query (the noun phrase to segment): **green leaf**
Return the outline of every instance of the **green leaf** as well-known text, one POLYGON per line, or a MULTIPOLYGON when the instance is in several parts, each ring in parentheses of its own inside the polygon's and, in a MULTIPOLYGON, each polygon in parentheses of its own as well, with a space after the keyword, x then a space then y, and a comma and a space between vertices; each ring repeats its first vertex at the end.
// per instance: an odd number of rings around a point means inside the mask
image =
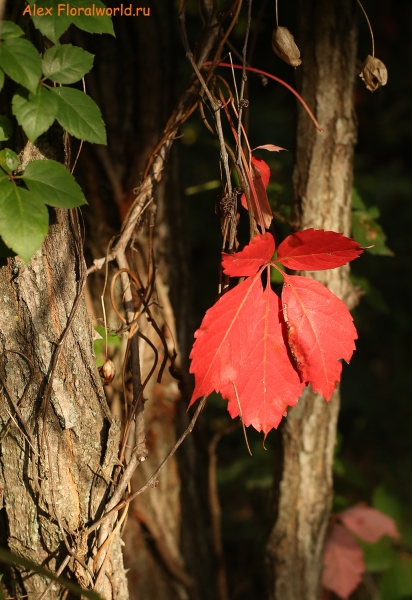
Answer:
POLYGON ((17 91, 12 100, 12 110, 19 124, 23 129, 29 140, 33 142, 41 135, 48 130, 56 118, 58 110, 58 102, 56 96, 40 84, 35 95, 22 88, 17 91))
POLYGON ((9 77, 35 94, 42 73, 40 56, 32 43, 27 40, 18 38, 9 38, 0 44, 0 66, 9 77))
POLYGON ((358 540, 359 545, 362 547, 365 559, 366 570, 370 572, 382 572, 388 570, 393 565, 397 558, 397 554, 390 539, 386 536, 384 536, 376 543, 367 543, 361 540, 358 540))
POLYGON ((5 80, 5 75, 3 70, 1 68, 0 71, 0 92, 3 89, 5 80))
POLYGON ((46 13, 45 8, 51 8, 52 15, 33 16, 33 22, 36 28, 40 30, 41 33, 54 43, 57 43, 60 37, 69 27, 72 22, 72 18, 66 15, 66 3, 62 3, 60 0, 29 0, 30 7, 36 5, 36 12, 40 7, 46 13))
POLYGON ((0 176, 0 234, 7 246, 11 248, 27 263, 34 254, 41 246, 48 229, 48 212, 46 206, 42 203, 41 198, 9 181, 7 175, 0 176))
POLYGON ((11 135, 13 131, 13 127, 11 122, 8 118, 7 116, 0 115, 0 141, 4 141, 8 140, 11 135))
POLYGON ((409 557, 399 557, 392 566, 391 568, 384 573, 380 581, 380 592, 382 600, 399 600, 412 597, 412 559, 409 557))
POLYGON ((78 11, 78 16, 73 17, 73 24, 79 28, 87 32, 92 33, 102 34, 106 33, 115 36, 112 22, 110 17, 105 15, 105 5, 99 0, 76 0, 70 4, 75 5, 78 11))
POLYGON ((102 600, 100 595, 97 592, 83 589, 74 583, 62 577, 58 577, 43 567, 31 561, 11 553, 3 549, 0 549, 0 561, 13 566, 18 565, 29 571, 32 571, 58 583, 62 587, 71 591, 75 596, 82 597, 92 600, 102 600))
POLYGON ((28 164, 22 178, 30 191, 41 197, 44 203, 54 207, 65 208, 73 208, 87 203, 80 187, 70 173, 62 164, 52 160, 35 160, 28 164))
MULTIPOLYGON (((0 167, 1 167, 8 172, 14 171, 19 165, 19 159, 16 153, 8 148, 4 148, 0 153, 0 167)), ((0 177, 3 177, 5 175, 0 171, 0 177)))
POLYGON ((45 77, 62 84, 70 84, 79 81, 84 75, 90 71, 93 65, 94 55, 78 47, 75 47, 69 44, 59 45, 54 46, 45 52, 43 59, 43 73, 45 77))
POLYGON ((0 25, 0 39, 6 39, 11 38, 20 37, 24 35, 24 31, 16 24, 10 21, 2 21, 0 25))
POLYGON ((106 144, 106 135, 105 126, 99 109, 95 103, 89 96, 78 90, 70 88, 61 87, 50 90, 58 96, 59 103, 57 119, 64 129, 70 134, 77 138, 94 143, 101 144, 106 144))
POLYGON ((353 236, 359 244, 366 247, 373 246, 367 249, 368 252, 375 255, 382 255, 393 256, 393 252, 386 246, 386 236, 380 224, 375 221, 381 215, 378 207, 374 206, 368 207, 364 202, 356 189, 353 189, 352 200, 352 205, 353 209, 352 216, 352 228, 353 236))

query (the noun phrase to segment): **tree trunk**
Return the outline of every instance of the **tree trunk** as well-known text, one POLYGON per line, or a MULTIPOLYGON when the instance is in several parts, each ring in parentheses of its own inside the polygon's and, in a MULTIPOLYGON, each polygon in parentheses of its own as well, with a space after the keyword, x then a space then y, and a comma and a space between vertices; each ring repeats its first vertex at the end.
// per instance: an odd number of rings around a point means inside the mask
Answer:
MULTIPOLYGON (((49 233, 43 245, 27 266, 18 257, 4 260, 0 270, 2 309, 0 313, 1 375, 1 440, 0 475, 4 493, 4 508, 2 512, 1 545, 16 554, 46 567, 55 573, 70 551, 92 571, 93 555, 96 551, 96 538, 85 534, 86 526, 101 516, 118 452, 120 424, 110 413, 95 364, 91 325, 80 286, 80 275, 83 271, 84 261, 79 244, 79 231, 76 219, 70 219, 68 211, 52 209, 49 233), (71 325, 69 320, 78 294, 82 295, 71 325), (49 379, 52 384, 43 419, 42 402, 46 399, 49 379), (52 367, 54 356, 61 351, 54 373, 52 367)), ((128 596, 119 536, 116 536, 107 571, 111 585, 105 587, 105 599, 128 596)), ((41 577, 13 568, 4 582, 13 597, 42 593, 50 582, 41 577)), ((68 574, 86 588, 91 584, 90 576, 80 563, 70 558, 68 574)), ((26 163, 44 156, 35 145, 27 143, 21 160, 26 163)), ((47 598, 61 598, 64 590, 54 584, 47 598)))
MULTIPOLYGON (((298 42, 302 55, 301 78, 301 93, 312 109, 324 131, 320 133, 314 127, 306 113, 299 109, 294 180, 296 229, 312 228, 337 231, 350 236, 353 156, 356 139, 356 119, 354 111, 355 71, 357 41, 356 6, 353 0, 334 2, 327 0, 313 0, 300 4, 300 27, 298 42)), ((339 407, 339 389, 334 393, 329 404, 311 389, 307 387, 297 406, 289 411, 281 429, 283 449, 283 467, 276 508, 276 522, 270 536, 267 552, 271 597, 277 600, 319 600, 321 593, 321 578, 324 541, 328 525, 333 493, 332 467, 339 407)), ((356 304, 357 296, 348 278, 349 270, 348 266, 337 269, 307 274, 326 285, 351 308, 356 304)))

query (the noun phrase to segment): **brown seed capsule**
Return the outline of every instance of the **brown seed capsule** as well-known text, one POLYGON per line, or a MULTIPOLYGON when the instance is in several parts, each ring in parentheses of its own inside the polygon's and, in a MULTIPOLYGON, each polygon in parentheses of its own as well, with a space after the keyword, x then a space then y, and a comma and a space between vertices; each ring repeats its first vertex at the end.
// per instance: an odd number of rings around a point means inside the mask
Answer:
POLYGON ((99 371, 101 376, 102 376, 104 385, 109 385, 113 380, 115 376, 115 368, 114 363, 110 360, 106 360, 104 364, 100 367, 99 371))
POLYGON ((294 40, 294 37, 289 30, 285 27, 278 26, 274 31, 272 37, 272 47, 275 53, 290 66, 296 67, 300 65, 302 61, 300 59, 300 52, 294 40))
POLYGON ((373 92, 381 86, 386 85, 388 78, 388 73, 386 67, 382 61, 370 55, 368 55, 366 59, 360 76, 364 81, 366 85, 367 89, 373 92))

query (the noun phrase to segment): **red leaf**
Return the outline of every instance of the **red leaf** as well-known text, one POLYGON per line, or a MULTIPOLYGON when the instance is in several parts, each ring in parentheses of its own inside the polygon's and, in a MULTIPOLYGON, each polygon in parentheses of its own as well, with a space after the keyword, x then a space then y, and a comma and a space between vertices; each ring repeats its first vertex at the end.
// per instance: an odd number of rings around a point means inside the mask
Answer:
POLYGON ((191 363, 190 372, 195 374, 195 388, 189 406, 198 398, 213 391, 218 391, 230 381, 235 380, 238 370, 242 369, 249 349, 250 342, 258 320, 258 316, 255 308, 259 303, 262 291, 260 275, 256 275, 247 279, 225 294, 206 312, 200 327, 195 333, 196 340, 190 353, 191 363))
POLYGON ((285 325, 282 318, 281 301, 268 284, 264 292, 261 288, 260 300, 253 308, 258 319, 244 362, 236 377, 225 386, 220 389, 222 396, 229 400, 228 409, 230 414, 233 418, 239 415, 238 401, 236 397, 237 390, 243 421, 246 426, 252 425, 256 430, 265 432, 265 437, 271 428, 278 426, 288 406, 295 406, 304 386, 291 362, 285 342, 285 325))
POLYGON ((350 595, 358 586, 361 581, 365 568, 363 553, 359 545, 350 533, 340 523, 335 523, 332 528, 326 542, 324 554, 324 568, 322 576, 322 583, 324 587, 332 591, 342 599, 346 600, 350 595))
POLYGON ((376 509, 367 506, 359 505, 350 508, 340 513, 339 517, 343 524, 358 537, 367 542, 376 543, 384 534, 394 538, 399 538, 400 534, 397 530, 396 523, 392 518, 376 509))
POLYGON ((356 258, 361 254, 363 250, 357 242, 338 233, 331 231, 308 229, 293 234, 287 237, 280 245, 278 249, 278 255, 276 260, 288 268, 299 270, 322 270, 341 266, 356 258))
POLYGON ((329 400, 339 381, 342 368, 339 358, 349 362, 355 348, 354 340, 358 338, 352 318, 345 304, 323 285, 316 281, 306 277, 296 276, 289 276, 285 275, 285 282, 282 292, 282 300, 285 320, 287 324, 289 345, 296 362, 303 381, 311 384, 314 390, 329 400))
MULTIPOLYGON (((273 217, 269 204, 266 189, 268 185, 270 177, 270 168, 264 160, 252 156, 251 161, 251 166, 252 182, 250 182, 250 192, 251 202, 255 218, 258 223, 260 223, 258 205, 262 214, 265 227, 269 228, 271 222, 273 217)), ((241 199, 242 206, 248 210, 248 206, 245 194, 242 194, 241 199)))
POLYGON ((274 253, 275 248, 275 244, 273 236, 269 232, 255 236, 245 248, 240 252, 233 254, 222 253, 222 264, 225 274, 232 276, 248 276, 253 275, 265 264, 270 261, 274 253))
POLYGON ((272 144, 267 144, 256 147, 251 151, 253 152, 258 149, 262 149, 270 151, 274 151, 278 152, 286 149, 280 147, 272 144))

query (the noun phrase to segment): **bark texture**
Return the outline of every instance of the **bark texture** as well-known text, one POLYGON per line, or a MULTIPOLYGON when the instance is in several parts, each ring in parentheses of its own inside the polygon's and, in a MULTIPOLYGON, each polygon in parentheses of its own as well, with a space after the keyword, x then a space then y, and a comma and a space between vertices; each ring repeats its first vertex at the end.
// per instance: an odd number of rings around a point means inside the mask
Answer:
MULTIPOLYGON (((120 424, 110 413, 96 367, 93 351, 92 328, 83 297, 66 338, 52 381, 51 397, 44 422, 40 409, 50 374, 54 353, 57 351, 78 293, 82 257, 74 241, 79 233, 66 210, 52 211, 49 233, 42 247, 26 266, 19 257, 3 260, 0 270, 0 337, 1 359, 0 417, 1 421, 0 476, 4 492, 4 506, 2 518, 1 545, 16 554, 46 567, 55 572, 68 554, 66 544, 91 570, 96 546, 95 536, 86 537, 84 528, 101 515, 118 453, 120 424)), ((110 584, 105 587, 105 599, 118 598, 127 599, 128 595, 119 536, 116 537, 108 568, 110 584)), ((13 597, 28 595, 39 597, 49 582, 41 577, 13 569, 3 582, 13 597)), ((80 564, 71 559, 65 574, 87 588, 91 586, 90 576, 80 564)), ((45 157, 40 148, 28 143, 22 155, 23 162, 45 157)), ((47 597, 51 599, 61 598, 64 590, 54 584, 47 597)), ((59 158, 54 154, 46 153, 48 158, 59 158)))
MULTIPOLYGON (((308 116, 299 108, 297 132, 296 159, 294 173, 295 210, 295 225, 297 229, 313 228, 338 231, 350 236, 353 156, 356 139, 356 119, 354 110, 355 72, 357 40, 356 10, 354 1, 330 2, 326 0, 314 0, 300 3, 298 44, 302 54, 302 65, 298 74, 301 79, 300 92, 314 112, 324 132, 320 133, 313 126, 308 116)), ((282 426, 283 456, 283 467, 276 507, 276 523, 271 533, 267 549, 270 596, 277 600, 318 600, 321 596, 321 581, 323 546, 329 520, 333 490, 332 470, 339 402, 339 389, 335 392, 329 404, 311 389, 307 387, 297 406, 291 409, 282 426)), ((351 308, 356 304, 357 295, 348 278, 349 268, 344 267, 334 270, 307 274, 326 285, 351 308)))

